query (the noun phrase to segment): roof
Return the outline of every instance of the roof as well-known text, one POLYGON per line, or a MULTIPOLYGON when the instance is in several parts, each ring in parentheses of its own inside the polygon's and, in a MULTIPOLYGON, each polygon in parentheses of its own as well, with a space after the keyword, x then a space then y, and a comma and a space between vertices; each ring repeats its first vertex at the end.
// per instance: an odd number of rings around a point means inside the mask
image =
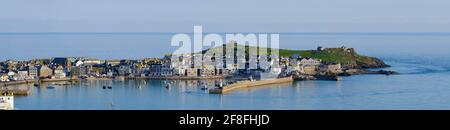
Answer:
POLYGON ((54 63, 60 65, 66 65, 67 63, 68 61, 69 63, 69 59, 67 58, 59 57, 55 57, 57 58, 53 58, 52 63, 54 63))
POLYGON ((40 70, 43 69, 52 69, 45 65, 42 66, 40 66, 36 67, 40 70))

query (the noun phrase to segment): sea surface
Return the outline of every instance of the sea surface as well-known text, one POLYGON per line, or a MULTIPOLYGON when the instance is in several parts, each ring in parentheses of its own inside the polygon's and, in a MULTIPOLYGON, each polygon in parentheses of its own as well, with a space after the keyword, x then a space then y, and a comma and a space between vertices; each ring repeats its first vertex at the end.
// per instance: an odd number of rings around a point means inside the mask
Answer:
MULTIPOLYGON (((280 33, 280 47, 291 49, 314 49, 318 46, 329 47, 335 47, 346 46, 355 48, 359 54, 378 57, 382 59, 392 66, 385 69, 397 71, 400 75, 361 75, 346 77, 341 81, 297 81, 291 84, 281 84, 241 90, 222 95, 208 94, 205 90, 201 90, 200 82, 214 82, 212 81, 173 81, 174 85, 167 89, 163 80, 146 80, 114 81, 102 80, 86 81, 70 85, 53 85, 57 88, 36 87, 23 85, 14 87, 30 87, 32 92, 30 96, 15 96, 15 108, 21 110, 39 110, 43 109, 58 110, 96 109, 111 110, 167 109, 172 110, 199 109, 239 110, 256 109, 292 110, 315 109, 323 110, 372 109, 450 109, 450 33, 304 33, 280 33), (103 86, 112 86, 112 89, 103 89, 103 86)), ((132 33, 128 34, 116 33, 51 33, 9 34, 0 34, 0 60, 14 59, 19 60, 25 60, 35 58, 46 58, 66 56, 81 56, 105 59, 119 59, 124 58, 135 59, 149 57, 161 57, 165 54, 169 53, 178 48, 170 46, 170 41, 173 34, 167 33, 132 33)))

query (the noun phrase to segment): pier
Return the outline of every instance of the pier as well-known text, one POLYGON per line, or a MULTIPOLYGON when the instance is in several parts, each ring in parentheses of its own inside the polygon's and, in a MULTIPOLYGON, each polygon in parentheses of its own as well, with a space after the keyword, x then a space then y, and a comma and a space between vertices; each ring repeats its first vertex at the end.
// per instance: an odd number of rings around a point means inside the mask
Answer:
POLYGON ((37 85, 41 83, 42 82, 53 82, 70 81, 77 81, 80 79, 76 78, 58 78, 56 79, 42 79, 28 80, 16 81, 4 82, 0 82, 0 87, 12 86, 16 85, 29 84, 35 84, 37 85))
POLYGON ((24 80, 22 81, 16 81, 4 82, 0 82, 0 86, 6 86, 15 85, 26 84, 30 84, 34 83, 34 80, 24 80))
POLYGON ((27 96, 31 94, 31 93, 30 89, 15 89, 11 91, 15 94, 13 95, 22 96, 27 96))
POLYGON ((15 88, 11 88, 3 89, 3 87, 0 91, 0 93, 12 93, 17 96, 27 96, 31 94, 31 91, 29 87, 25 88, 21 88, 23 89, 15 88))
POLYGON ((276 84, 293 82, 293 78, 291 77, 286 77, 284 78, 280 78, 269 80, 250 81, 242 81, 228 85, 225 86, 221 88, 214 88, 209 90, 209 93, 212 94, 222 94, 239 89, 244 88, 248 88, 265 85, 276 84))
POLYGON ((53 79, 40 79, 40 82, 54 82, 69 81, 76 81, 79 79, 77 78, 57 78, 53 79))

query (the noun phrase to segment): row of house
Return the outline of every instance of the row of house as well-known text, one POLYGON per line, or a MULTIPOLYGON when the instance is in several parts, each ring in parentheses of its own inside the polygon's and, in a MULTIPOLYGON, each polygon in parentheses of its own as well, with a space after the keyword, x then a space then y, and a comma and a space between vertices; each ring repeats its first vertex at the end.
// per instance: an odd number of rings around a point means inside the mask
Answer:
MULTIPOLYGON (((31 66, 26 69, 20 70, 10 70, 6 73, 0 73, 0 81, 2 82, 13 81, 28 80, 32 80, 38 78, 47 78, 53 76, 53 74, 57 74, 55 75, 58 76, 63 75, 63 72, 62 72, 58 69, 53 70, 47 66, 31 66)), ((61 77, 65 77, 65 74, 64 76, 61 77)))
MULTIPOLYGON (((281 57, 278 59, 271 60, 270 64, 279 63, 279 68, 265 68, 268 70, 262 70, 259 63, 256 69, 249 69, 249 59, 240 58, 228 64, 224 57, 208 56, 197 57, 196 54, 180 55, 179 62, 172 62, 172 56, 166 56, 162 58, 149 58, 137 60, 102 60, 79 57, 77 58, 67 58, 63 57, 48 59, 40 59, 20 62, 9 60, 4 62, 0 62, 0 82, 20 80, 29 80, 39 78, 54 78, 77 77, 113 77, 117 76, 134 77, 167 77, 171 76, 188 77, 206 77, 211 76, 244 75, 252 74, 260 71, 275 70, 280 69, 283 73, 298 72, 302 74, 313 75, 320 73, 342 73, 342 68, 340 64, 324 63, 319 59, 309 58, 303 58, 298 55, 294 55, 289 57, 281 57), (245 67, 241 66, 237 63, 245 63, 245 67), (223 62, 214 62, 219 59, 224 60, 223 62), (204 59, 210 60, 212 62, 203 62, 204 59)), ((257 63, 259 62, 260 56, 257 56, 257 63)))
POLYGON ((286 57, 282 58, 282 60, 286 61, 281 63, 285 63, 287 64, 283 64, 285 71, 283 72, 288 73, 290 73, 294 71, 301 73, 299 74, 311 75, 315 75, 321 73, 333 73, 338 74, 343 72, 342 69, 341 64, 331 63, 323 63, 320 59, 308 58, 284 58, 286 57))

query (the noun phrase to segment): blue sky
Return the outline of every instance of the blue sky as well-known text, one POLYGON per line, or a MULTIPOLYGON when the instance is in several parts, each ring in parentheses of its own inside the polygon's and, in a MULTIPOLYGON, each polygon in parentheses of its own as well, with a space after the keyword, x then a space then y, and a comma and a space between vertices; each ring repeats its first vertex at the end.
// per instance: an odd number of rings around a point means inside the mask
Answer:
POLYGON ((203 25, 204 31, 213 32, 450 32, 450 1, 446 0, 326 0, 198 0, 162 0, 158 1, 148 0, 0 0, 0 32, 193 32, 193 25, 203 25))

